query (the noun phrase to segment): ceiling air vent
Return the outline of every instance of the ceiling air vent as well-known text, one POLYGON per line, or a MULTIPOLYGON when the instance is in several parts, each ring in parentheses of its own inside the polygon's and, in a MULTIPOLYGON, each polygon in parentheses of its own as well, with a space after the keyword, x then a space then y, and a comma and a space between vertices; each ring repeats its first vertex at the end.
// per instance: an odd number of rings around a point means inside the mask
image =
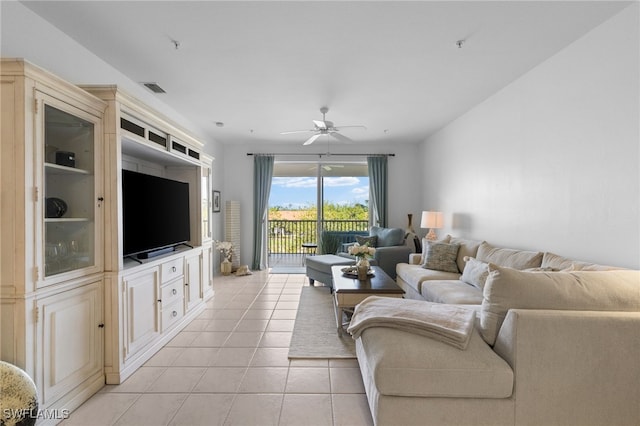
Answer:
POLYGON ((147 82, 149 83, 143 83, 143 85, 153 92, 157 94, 164 93, 166 93, 164 89, 162 89, 157 83, 151 82, 147 82))

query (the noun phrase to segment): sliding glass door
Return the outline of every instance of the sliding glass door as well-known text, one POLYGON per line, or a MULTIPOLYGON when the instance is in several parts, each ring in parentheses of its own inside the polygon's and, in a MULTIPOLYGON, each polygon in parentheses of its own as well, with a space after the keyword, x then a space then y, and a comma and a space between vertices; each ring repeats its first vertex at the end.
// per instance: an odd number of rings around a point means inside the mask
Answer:
POLYGON ((318 211, 317 207, 318 193, 318 186, 317 165, 310 163, 281 163, 275 162, 269 201, 268 220, 268 241, 269 257, 271 265, 274 260, 271 255, 276 254, 280 256, 278 260, 286 263, 289 256, 294 260, 303 252, 303 244, 315 244, 317 240, 317 233, 318 211))
POLYGON ((275 162, 269 204, 268 224, 270 265, 275 261, 286 261, 288 256, 294 264, 301 256, 323 250, 321 239, 323 231, 367 231, 369 222, 369 181, 366 162, 275 162))

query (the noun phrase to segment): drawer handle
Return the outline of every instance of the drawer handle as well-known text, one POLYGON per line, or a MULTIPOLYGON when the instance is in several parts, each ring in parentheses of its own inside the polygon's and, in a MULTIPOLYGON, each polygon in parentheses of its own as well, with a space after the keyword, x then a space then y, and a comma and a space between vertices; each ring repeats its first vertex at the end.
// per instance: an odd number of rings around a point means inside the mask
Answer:
POLYGON ((172 292, 173 295, 176 295, 177 294, 177 290, 175 289, 173 289, 172 292))
POLYGON ((173 317, 176 317, 178 315, 177 311, 173 311, 172 314, 173 317))
POLYGON ((172 272, 176 272, 176 270, 177 270, 175 266, 172 267, 172 272))

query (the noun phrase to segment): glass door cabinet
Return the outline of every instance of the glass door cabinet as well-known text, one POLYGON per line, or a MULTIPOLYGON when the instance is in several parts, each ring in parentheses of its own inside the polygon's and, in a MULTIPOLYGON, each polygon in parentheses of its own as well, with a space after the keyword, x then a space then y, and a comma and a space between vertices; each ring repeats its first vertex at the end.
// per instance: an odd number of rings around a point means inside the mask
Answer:
POLYGON ((103 200, 99 194, 99 174, 100 168, 96 160, 102 130, 98 118, 79 109, 42 94, 39 98, 38 116, 41 121, 41 153, 43 160, 43 196, 42 200, 43 236, 42 256, 45 283, 53 278, 69 278, 73 271, 91 272, 86 268, 101 268, 100 244, 101 240, 101 214, 100 210, 103 200))

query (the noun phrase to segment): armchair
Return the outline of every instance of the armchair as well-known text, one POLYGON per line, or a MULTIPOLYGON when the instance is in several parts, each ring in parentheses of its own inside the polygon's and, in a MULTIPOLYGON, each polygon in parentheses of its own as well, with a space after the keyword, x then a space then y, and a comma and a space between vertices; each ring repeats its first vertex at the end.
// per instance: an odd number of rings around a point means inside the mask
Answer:
MULTIPOLYGON (((400 228, 391 228, 371 227, 370 232, 368 237, 356 236, 356 242, 364 245, 366 241, 370 246, 377 248, 373 259, 394 281, 396 277, 396 264, 406 262, 410 253, 415 252, 414 242, 405 238, 405 231, 400 228)), ((348 254, 348 247, 356 243, 342 244, 340 256, 356 258, 348 254)))

